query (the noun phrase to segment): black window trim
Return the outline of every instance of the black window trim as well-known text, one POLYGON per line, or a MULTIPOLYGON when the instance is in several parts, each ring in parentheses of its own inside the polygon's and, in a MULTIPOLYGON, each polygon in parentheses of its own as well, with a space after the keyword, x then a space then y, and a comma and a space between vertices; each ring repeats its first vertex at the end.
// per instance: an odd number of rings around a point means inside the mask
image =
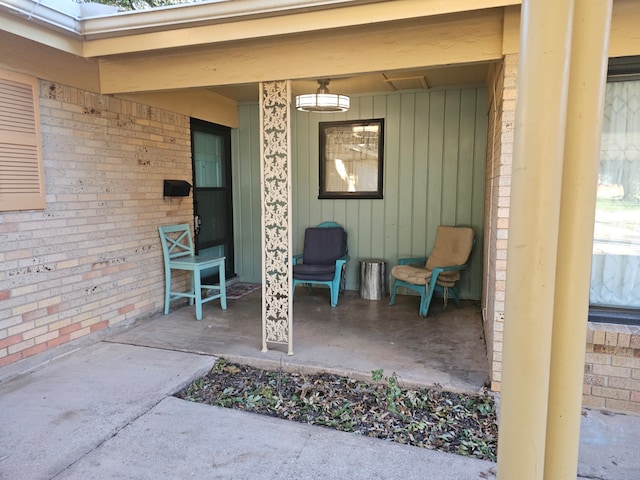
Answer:
MULTIPOLYGON (((640 326, 640 309, 612 307, 603 307, 594 305, 589 307, 588 321, 593 322, 615 324, 640 326)), ((614 57, 609 59, 607 82, 614 82, 640 80, 640 56, 629 56, 627 57, 614 57)))

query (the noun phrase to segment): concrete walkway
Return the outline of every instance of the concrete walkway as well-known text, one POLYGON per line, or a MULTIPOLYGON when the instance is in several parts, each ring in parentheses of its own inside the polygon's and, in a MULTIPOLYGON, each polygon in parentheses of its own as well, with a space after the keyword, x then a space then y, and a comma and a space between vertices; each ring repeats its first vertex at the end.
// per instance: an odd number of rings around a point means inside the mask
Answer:
MULTIPOLYGON (((215 357, 136 346, 102 342, 79 350, 0 384, 0 479, 12 480, 27 479, 223 479, 312 478, 335 479, 493 479, 496 467, 494 463, 412 447, 253 414, 182 401, 170 395, 210 369, 215 361, 215 357)), ((640 460, 634 437, 640 426, 640 417, 608 415, 588 411, 584 418, 580 473, 585 478, 620 480, 640 479, 640 460)))

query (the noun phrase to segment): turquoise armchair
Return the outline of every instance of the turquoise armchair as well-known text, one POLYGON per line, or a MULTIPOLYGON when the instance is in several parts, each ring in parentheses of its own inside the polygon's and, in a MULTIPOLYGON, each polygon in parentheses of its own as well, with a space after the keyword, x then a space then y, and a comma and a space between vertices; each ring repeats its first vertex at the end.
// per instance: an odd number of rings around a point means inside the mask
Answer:
POLYGON ((329 287, 332 307, 337 307, 339 293, 344 290, 344 275, 346 264, 349 260, 347 244, 347 233, 340 225, 334 222, 325 222, 315 227, 306 228, 303 253, 293 256, 293 295, 298 284, 306 284, 310 289, 312 284, 321 284, 329 287))
POLYGON ((468 267, 468 261, 475 242, 474 231, 468 227, 439 226, 437 231, 435 244, 429 257, 400 258, 398 264, 392 268, 391 273, 393 280, 390 305, 394 305, 398 287, 403 287, 418 292, 421 296, 419 311, 420 317, 426 317, 435 291, 442 292, 444 297, 444 308, 446 308, 447 298, 449 294, 460 308, 460 298, 454 286, 460 278, 460 272, 468 267))

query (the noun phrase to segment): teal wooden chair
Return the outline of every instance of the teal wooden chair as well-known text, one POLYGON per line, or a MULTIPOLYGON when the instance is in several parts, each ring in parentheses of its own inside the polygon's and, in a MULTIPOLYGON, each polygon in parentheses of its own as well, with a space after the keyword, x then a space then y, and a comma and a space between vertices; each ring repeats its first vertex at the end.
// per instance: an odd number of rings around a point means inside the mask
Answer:
POLYGON ((346 264, 349 260, 347 244, 347 234, 341 225, 334 222, 324 222, 315 227, 310 227, 305 230, 303 253, 293 256, 293 294, 298 284, 306 284, 310 290, 312 284, 320 284, 328 286, 330 290, 331 306, 337 307, 339 293, 344 290, 344 275, 346 264))
POLYGON ((195 255, 190 227, 187 223, 179 225, 159 226, 159 232, 163 249, 165 278, 165 292, 164 315, 168 314, 171 301, 178 298, 188 298, 190 306, 195 303, 197 321, 202 319, 202 304, 219 298, 222 310, 227 310, 226 297, 225 257, 199 256, 195 255), (186 271, 190 272, 190 290, 186 292, 172 291, 172 270, 186 271), (201 285, 201 271, 218 266, 219 276, 219 285, 201 285), (202 289, 218 292, 202 298, 202 289))
POLYGON ((474 231, 468 227, 439 226, 436 235, 435 244, 429 257, 399 258, 399 264, 392 268, 391 275, 393 282, 390 305, 394 305, 398 286, 418 292, 421 297, 419 311, 420 317, 426 317, 435 291, 443 293, 445 309, 447 304, 447 299, 450 294, 459 308, 461 306, 458 293, 455 288, 455 284, 460 278, 460 272, 468 267, 468 260, 475 243, 474 231))

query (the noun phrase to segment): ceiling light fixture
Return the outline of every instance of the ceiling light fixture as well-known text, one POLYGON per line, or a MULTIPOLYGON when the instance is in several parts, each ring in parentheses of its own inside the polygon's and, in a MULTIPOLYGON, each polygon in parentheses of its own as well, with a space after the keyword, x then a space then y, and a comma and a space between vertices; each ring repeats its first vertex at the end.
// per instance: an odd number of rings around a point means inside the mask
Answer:
POLYGON ((350 99, 347 95, 331 94, 328 89, 329 79, 318 80, 319 87, 315 94, 305 94, 296 96, 296 108, 301 111, 327 113, 343 112, 349 110, 350 104, 350 99))

